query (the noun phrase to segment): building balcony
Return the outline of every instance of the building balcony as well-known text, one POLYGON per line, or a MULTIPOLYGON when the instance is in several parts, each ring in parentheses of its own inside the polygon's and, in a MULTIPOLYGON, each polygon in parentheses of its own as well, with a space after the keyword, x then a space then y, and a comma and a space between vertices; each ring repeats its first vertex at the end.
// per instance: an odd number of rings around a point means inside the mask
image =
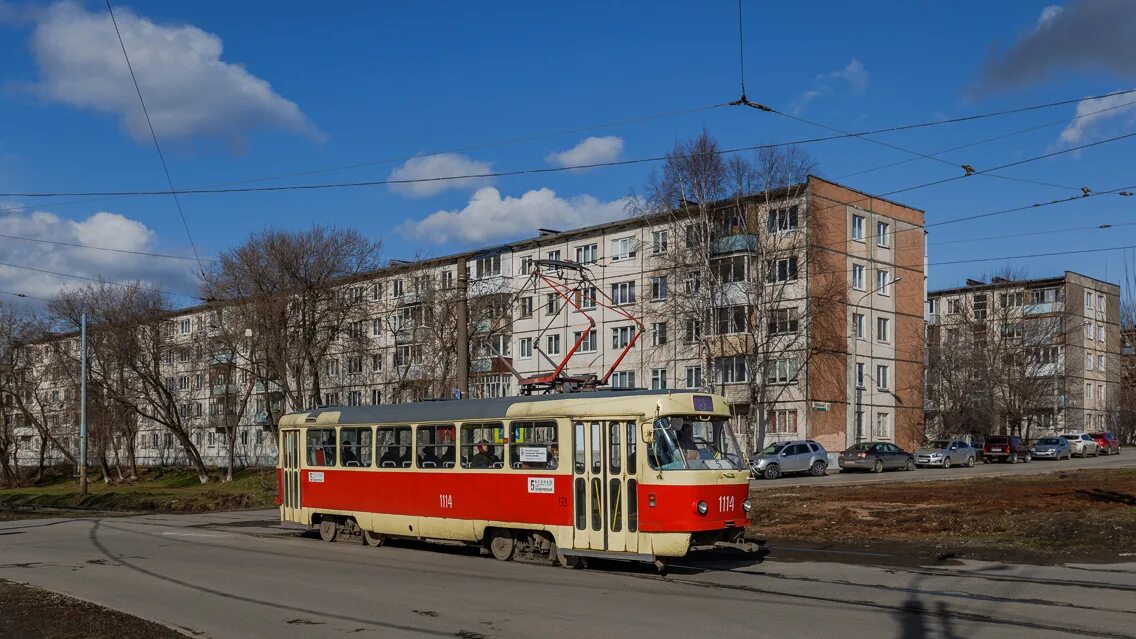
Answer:
POLYGON ((405 306, 417 304, 422 301, 422 295, 416 291, 407 291, 397 298, 397 301, 400 306, 405 306))
POLYGON ((279 383, 274 381, 270 381, 266 383, 258 382, 254 385, 254 393, 259 394, 264 394, 265 392, 273 394, 277 394, 282 392, 282 389, 279 383))
POLYGON ((236 357, 235 353, 231 352, 216 352, 211 355, 210 358, 211 365, 231 365, 235 363, 236 357))
POLYGON ((936 313, 932 313, 927 315, 927 322, 929 326, 936 326, 940 324, 940 315, 936 313))
POLYGON ((254 424, 259 425, 265 425, 269 423, 269 417, 266 411, 255 413, 254 418, 254 424))
POLYGON ((1046 303, 1030 304, 1023 306, 1023 314, 1028 315, 1039 315, 1044 314, 1059 313, 1064 311, 1064 302, 1048 302, 1046 303))
POLYGON ((726 236, 716 239, 711 242, 711 254, 719 254, 749 251, 756 251, 758 246, 759 241, 757 235, 743 234, 726 236))
POLYGON ((237 384, 213 384, 211 391, 211 396, 215 397, 220 396, 234 394, 237 392, 237 384))

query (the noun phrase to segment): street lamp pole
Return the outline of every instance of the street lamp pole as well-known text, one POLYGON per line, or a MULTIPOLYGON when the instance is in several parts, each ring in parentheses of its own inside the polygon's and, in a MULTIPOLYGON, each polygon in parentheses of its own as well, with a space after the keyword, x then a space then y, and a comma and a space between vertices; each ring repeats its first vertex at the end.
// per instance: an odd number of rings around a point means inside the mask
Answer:
MULTIPOLYGON (((855 402, 854 422, 855 430, 855 441, 859 444, 863 439, 863 412, 862 408, 863 388, 857 375, 858 363, 858 342, 859 338, 856 334, 854 322, 851 338, 852 344, 852 368, 851 375, 854 386, 855 402)), ((902 276, 883 283, 876 288, 861 295, 854 306, 854 311, 859 308, 864 299, 900 281, 902 276)))
POLYGON ((87 461, 88 445, 87 402, 87 313, 83 312, 80 319, 81 336, 80 355, 81 359, 80 406, 80 431, 79 470, 80 490, 81 496, 86 496, 88 492, 87 461))

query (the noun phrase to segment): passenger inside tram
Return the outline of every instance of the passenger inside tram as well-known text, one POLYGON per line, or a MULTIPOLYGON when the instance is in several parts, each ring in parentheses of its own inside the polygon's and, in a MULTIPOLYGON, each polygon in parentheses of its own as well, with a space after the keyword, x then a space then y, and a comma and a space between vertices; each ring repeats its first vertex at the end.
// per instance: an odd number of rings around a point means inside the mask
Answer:
POLYGON ((419 467, 428 468, 438 467, 442 464, 436 452, 436 448, 433 444, 433 431, 422 428, 419 432, 419 440, 418 463, 419 467))
POLYGON ((501 461, 494 456, 490 451, 490 446, 488 440, 482 439, 476 443, 476 452, 470 460, 470 467, 475 468, 491 468, 501 461))
POLYGON ((548 458, 546 468, 549 469, 556 469, 558 466, 558 445, 554 442, 548 447, 548 458))

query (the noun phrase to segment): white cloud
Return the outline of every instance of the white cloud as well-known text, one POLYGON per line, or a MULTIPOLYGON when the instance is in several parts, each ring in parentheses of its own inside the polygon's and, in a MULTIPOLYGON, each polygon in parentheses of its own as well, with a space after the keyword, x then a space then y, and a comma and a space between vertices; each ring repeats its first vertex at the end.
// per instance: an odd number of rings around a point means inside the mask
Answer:
POLYGON ((540 228, 569 229, 619 219, 625 215, 627 197, 605 203, 590 195, 562 198, 549 188, 531 190, 518 197, 503 196, 495 187, 485 187, 475 192, 466 206, 459 210, 440 210, 419 221, 408 221, 399 228, 404 235, 438 244, 453 242, 480 243, 524 236, 533 234, 540 228))
MULTIPOLYGON (((64 246, 6 238, 0 244, 0 262, 17 266, 0 266, 0 290, 48 298, 56 294, 62 289, 74 289, 87 284, 83 280, 18 268, 22 266, 113 281, 141 280, 165 289, 189 293, 196 291, 196 263, 188 260, 177 260, 64 246)), ((122 250, 155 252, 157 234, 143 223, 112 212, 96 212, 85 219, 70 220, 49 212, 33 211, 0 215, 0 234, 122 250)), ((190 300, 179 298, 173 301, 182 305, 190 300)))
POLYGON ((814 79, 812 88, 801 93, 788 105, 787 110, 791 115, 798 115, 812 102, 817 99, 844 90, 850 95, 860 95, 866 90, 869 80, 869 74, 863 64, 854 56, 845 67, 834 71, 817 75, 814 79))
POLYGON ((1115 128, 1128 129, 1136 125, 1136 105, 1132 94, 1116 95, 1095 99, 1086 99, 1078 103, 1076 110, 1076 118, 1072 120, 1060 134, 1058 141, 1065 144, 1079 144, 1092 139, 1102 137, 1102 130, 1112 124, 1115 128))
POLYGON ((618 159, 623 149, 624 143, 623 139, 617 136, 605 136, 601 137, 588 137, 572 148, 565 151, 550 154, 546 159, 550 163, 562 167, 610 162, 618 159))
POLYGON ((1040 30, 1051 24, 1062 12, 1064 8, 1058 5, 1051 5, 1042 9, 1036 28, 1040 30))
MULTIPOLYGON (((239 144, 253 129, 274 128, 317 137, 321 136, 296 104, 275 93, 269 83, 249 73, 243 66, 222 61, 222 39, 191 25, 159 25, 122 7, 115 16, 159 139, 186 138, 199 135, 217 137, 239 144)), ((40 76, 31 91, 46 99, 117 116, 131 136, 139 142, 149 140, 149 131, 110 18, 105 11, 89 11, 75 2, 63 1, 26 14, 34 25, 30 45, 40 76)))
MULTIPOLYGON (((453 153, 443 153, 432 155, 412 158, 396 169, 389 176, 389 180, 423 180, 490 173, 492 169, 491 163, 479 162, 462 155, 453 153)), ((449 189, 475 188, 490 183, 492 178, 469 178, 405 183, 388 185, 391 190, 408 197, 420 198, 432 196, 449 189)))

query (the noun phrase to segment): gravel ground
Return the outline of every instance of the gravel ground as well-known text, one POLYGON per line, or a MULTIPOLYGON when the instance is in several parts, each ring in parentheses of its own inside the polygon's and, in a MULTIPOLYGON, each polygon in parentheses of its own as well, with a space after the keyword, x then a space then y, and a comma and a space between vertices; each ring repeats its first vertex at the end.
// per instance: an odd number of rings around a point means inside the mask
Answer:
POLYGON ((154 639, 181 638, 185 636, 164 626, 86 602, 23 584, 0 580, 0 639, 73 639, 79 637, 87 639, 154 639))

